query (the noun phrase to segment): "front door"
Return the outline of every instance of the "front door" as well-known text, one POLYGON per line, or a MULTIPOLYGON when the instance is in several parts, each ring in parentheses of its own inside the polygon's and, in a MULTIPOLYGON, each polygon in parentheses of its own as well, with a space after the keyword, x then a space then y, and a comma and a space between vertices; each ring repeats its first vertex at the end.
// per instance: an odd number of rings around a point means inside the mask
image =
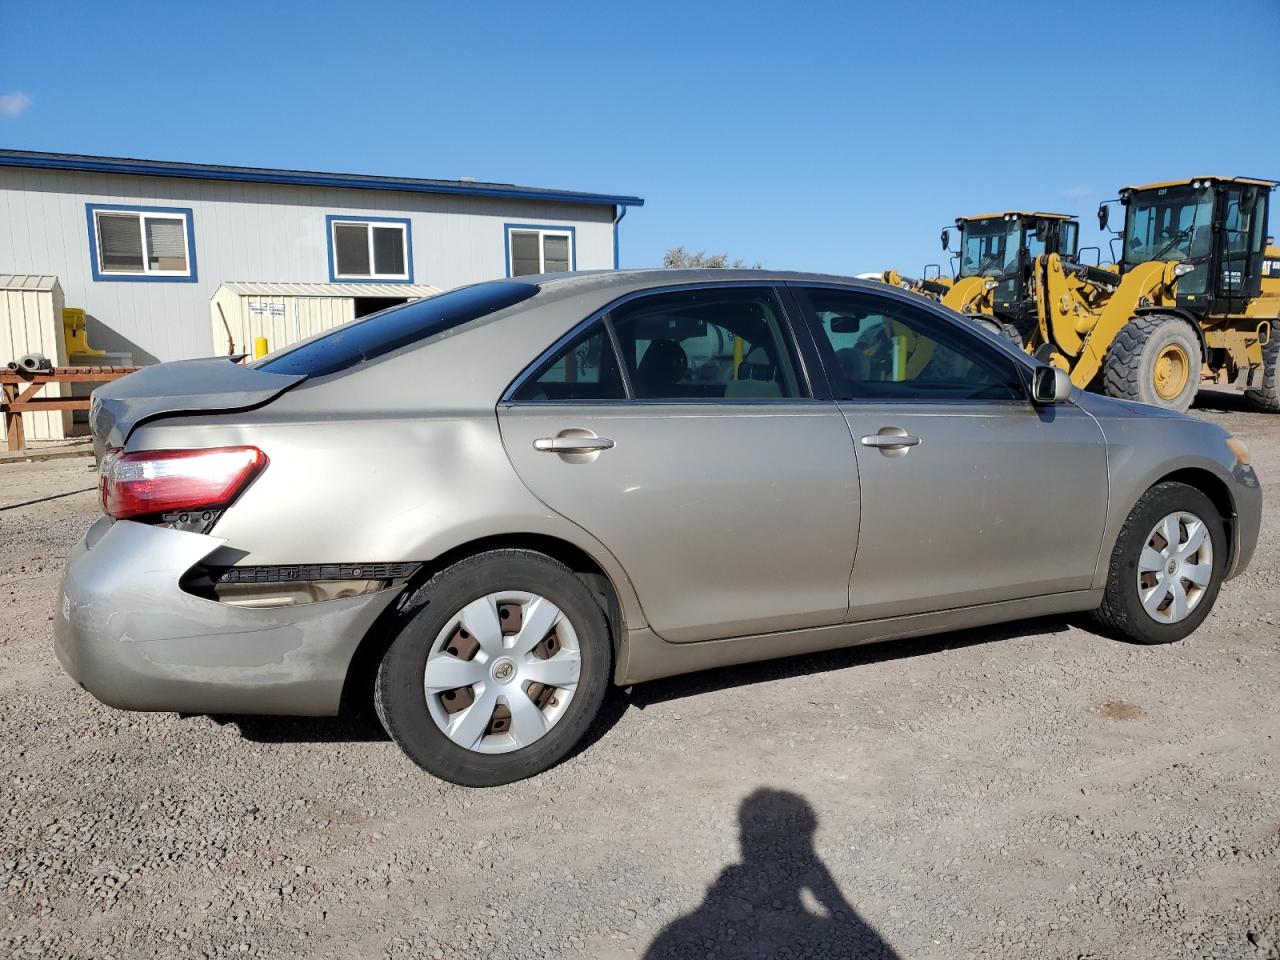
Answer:
POLYGON ((855 442, 862 502, 859 544, 850 585, 850 619, 858 620, 905 615, 1090 588, 1098 558, 1108 497, 1106 449, 1102 430, 1090 416, 1070 403, 1039 407, 1030 404, 1016 361, 982 334, 904 301, 868 292, 817 288, 796 288, 822 343, 833 385, 855 442))
POLYGON ((859 514, 856 463, 845 418, 834 402, 812 400, 777 293, 768 286, 728 286, 650 295, 627 300, 534 371, 499 409, 502 434, 510 459, 527 487, 550 508, 586 529, 609 549, 628 573, 652 630, 670 642, 686 642, 840 623, 845 618, 859 514))

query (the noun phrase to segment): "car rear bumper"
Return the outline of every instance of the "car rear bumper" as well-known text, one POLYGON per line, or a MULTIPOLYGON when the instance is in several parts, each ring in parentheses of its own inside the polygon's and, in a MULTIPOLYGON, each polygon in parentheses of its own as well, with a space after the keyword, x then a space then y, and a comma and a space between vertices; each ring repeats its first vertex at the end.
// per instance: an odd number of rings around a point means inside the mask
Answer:
POLYGON ((355 597, 264 609, 243 608, 201 598, 184 591, 178 582, 183 575, 223 543, 217 538, 125 521, 104 521, 95 524, 71 553, 55 612, 54 646, 57 657, 68 674, 103 703, 122 709, 209 713, 332 715, 337 713, 348 667, 360 641, 399 593, 392 589, 355 597))

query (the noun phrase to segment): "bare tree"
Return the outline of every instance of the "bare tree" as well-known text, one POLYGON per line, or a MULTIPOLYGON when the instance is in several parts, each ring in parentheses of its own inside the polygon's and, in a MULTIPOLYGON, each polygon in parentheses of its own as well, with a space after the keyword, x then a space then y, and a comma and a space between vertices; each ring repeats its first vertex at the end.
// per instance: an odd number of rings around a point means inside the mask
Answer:
MULTIPOLYGON (((664 255, 663 266, 671 269, 694 268, 722 268, 741 269, 747 266, 741 258, 730 262, 726 254, 709 255, 702 251, 691 254, 687 253, 682 245, 667 251, 664 255)), ((757 262, 750 269, 761 269, 761 264, 757 262)))

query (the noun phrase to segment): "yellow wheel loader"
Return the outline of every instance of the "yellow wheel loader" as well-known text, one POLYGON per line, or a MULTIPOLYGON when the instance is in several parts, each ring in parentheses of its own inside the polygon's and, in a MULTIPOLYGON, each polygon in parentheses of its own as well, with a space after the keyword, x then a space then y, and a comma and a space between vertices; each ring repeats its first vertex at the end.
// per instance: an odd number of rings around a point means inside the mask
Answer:
POLYGON ((1280 311, 1280 249, 1267 247, 1268 200, 1275 182, 1246 178, 1200 177, 1127 188, 1099 208, 1099 228, 1108 228, 1110 204, 1122 203, 1125 213, 1115 268, 1090 267, 1053 253, 1038 258, 1033 274, 1036 327, 1026 347, 1039 358, 1068 371, 1076 386, 1100 389, 1109 395, 1186 411, 1202 382, 1238 385, 1258 409, 1280 413, 1280 396, 1277 391, 1277 353, 1280 343, 1273 334, 1280 311))
MULTIPOLYGON (((1037 321, 1034 299, 1033 272, 1038 259, 1049 252, 1076 259, 1079 228, 1076 218, 1064 214, 1018 211, 1010 211, 956 219, 954 229, 959 233, 955 278, 912 279, 888 270, 882 276, 884 282, 907 288, 936 299, 949 308, 971 316, 1021 344, 1031 334, 1037 321)), ((941 242, 944 252, 951 249, 953 227, 942 230, 941 242)))

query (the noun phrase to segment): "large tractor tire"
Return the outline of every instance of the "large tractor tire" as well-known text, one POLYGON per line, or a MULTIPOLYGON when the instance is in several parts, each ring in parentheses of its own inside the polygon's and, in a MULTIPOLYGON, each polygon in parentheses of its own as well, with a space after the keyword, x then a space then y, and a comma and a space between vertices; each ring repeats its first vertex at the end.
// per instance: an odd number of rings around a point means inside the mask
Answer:
POLYGON ((1022 334, 1015 325, 1003 322, 984 315, 974 316, 975 322, 993 333, 1006 339, 1021 349, 1024 345, 1022 334))
POLYGON ((1259 387, 1246 390, 1245 396, 1254 408, 1263 412, 1280 413, 1280 345, 1280 332, 1273 327, 1269 341, 1263 348, 1263 384, 1259 387))
POLYGON ((1174 315, 1150 314, 1131 319, 1121 330, 1109 348, 1104 367, 1104 388, 1107 395, 1181 411, 1189 409, 1198 389, 1203 359, 1199 339, 1189 323, 1174 315))

